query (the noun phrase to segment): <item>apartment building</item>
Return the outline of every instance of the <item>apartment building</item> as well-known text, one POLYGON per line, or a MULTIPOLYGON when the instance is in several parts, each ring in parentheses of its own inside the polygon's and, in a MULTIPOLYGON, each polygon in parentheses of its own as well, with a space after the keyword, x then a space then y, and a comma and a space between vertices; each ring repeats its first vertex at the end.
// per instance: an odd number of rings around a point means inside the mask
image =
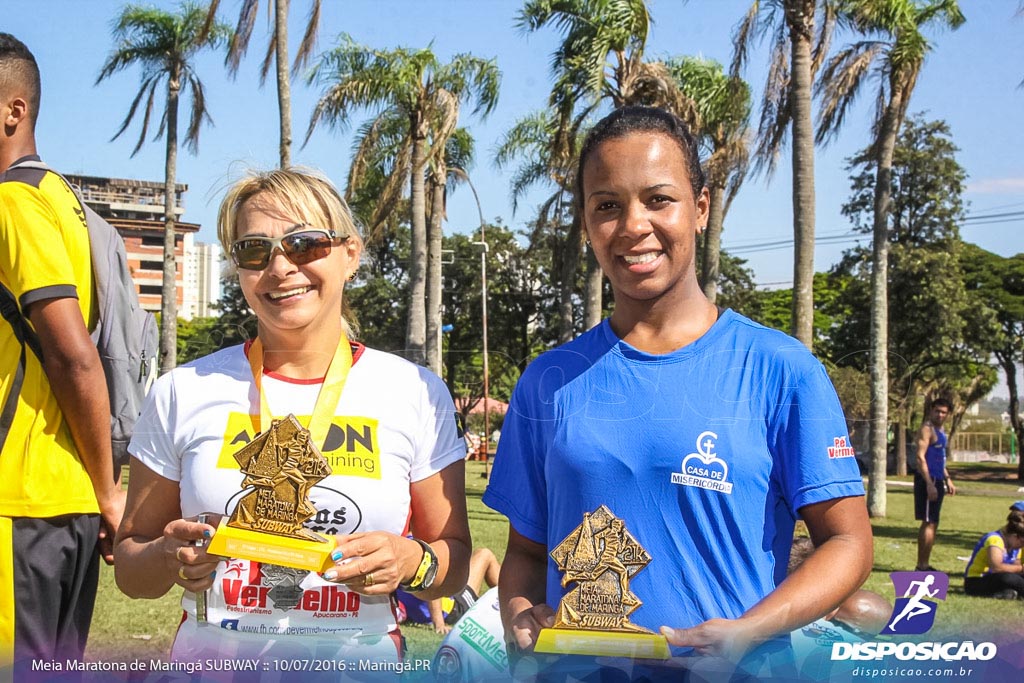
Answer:
MULTIPOLYGON (((129 267, 143 308, 155 312, 160 310, 162 286, 164 230, 164 183, 149 181, 68 174, 69 181, 78 186, 86 202, 118 230, 125 242, 129 267)), ((178 183, 175 188, 175 208, 176 226, 175 255, 178 316, 187 319, 216 313, 209 307, 219 299, 220 246, 194 242, 201 225, 181 220, 185 210, 183 197, 188 188, 188 184, 178 183)))

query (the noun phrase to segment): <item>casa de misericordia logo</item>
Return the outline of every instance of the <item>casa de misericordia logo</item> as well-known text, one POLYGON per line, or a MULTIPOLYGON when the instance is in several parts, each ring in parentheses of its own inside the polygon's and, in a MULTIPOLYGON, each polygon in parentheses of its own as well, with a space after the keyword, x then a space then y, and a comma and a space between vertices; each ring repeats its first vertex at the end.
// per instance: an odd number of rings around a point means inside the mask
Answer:
POLYGON ((670 477, 673 484, 696 487, 731 494, 733 485, 728 479, 729 467, 717 451, 717 443, 718 435, 711 431, 703 431, 696 439, 696 450, 683 458, 681 465, 682 472, 673 472, 670 477))

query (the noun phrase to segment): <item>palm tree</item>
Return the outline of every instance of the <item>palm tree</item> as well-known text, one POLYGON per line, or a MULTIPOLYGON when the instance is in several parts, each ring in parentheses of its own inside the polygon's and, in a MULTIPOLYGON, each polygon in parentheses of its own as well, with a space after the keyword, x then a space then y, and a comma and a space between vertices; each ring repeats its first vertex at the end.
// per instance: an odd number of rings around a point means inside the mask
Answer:
MULTIPOLYGON (((289 0, 269 0, 273 6, 273 17, 272 30, 260 71, 260 86, 264 85, 272 61, 275 62, 280 125, 279 162, 282 169, 291 165, 291 108, 287 22, 289 11, 289 0)), ((259 10, 260 0, 242 0, 235 32, 231 37, 225 62, 232 77, 236 76, 242 59, 247 51, 259 10)), ((292 75, 307 64, 314 48, 321 14, 321 0, 311 0, 311 6, 303 37, 291 69, 292 75)), ((212 23, 221 0, 211 0, 207 21, 212 23)))
POLYGON ((520 159, 511 181, 511 195, 514 213, 518 209, 519 201, 532 186, 541 185, 553 188, 553 192, 541 203, 530 239, 530 244, 538 244, 552 228, 561 233, 552 252, 555 257, 554 271, 559 275, 558 343, 570 341, 574 335, 573 297, 577 272, 582 255, 583 242, 579 217, 573 207, 574 173, 582 140, 581 129, 582 123, 590 109, 585 109, 583 114, 567 124, 561 123, 561 118, 546 111, 529 114, 518 120, 500 141, 495 156, 495 164, 501 169, 520 159))
MULTIPOLYGON (((674 111, 685 119, 693 121, 695 113, 663 63, 644 61, 644 51, 651 22, 646 0, 527 0, 517 19, 520 29, 531 33, 551 24, 560 30, 563 39, 552 56, 554 84, 549 102, 563 131, 552 139, 555 144, 564 148, 566 138, 571 139, 577 129, 570 123, 575 119, 574 108, 580 101, 589 107, 602 100, 609 100, 615 108, 633 104, 660 106, 674 111)), ((588 249, 588 270, 584 310, 584 330, 593 327, 602 317, 602 274, 599 266, 588 249)), ((567 262, 569 269, 563 282, 574 282, 577 263, 567 262)), ((567 239, 582 239, 575 217, 567 239)), ((566 243, 566 252, 582 253, 579 246, 566 243)))
POLYGON ((826 54, 834 23, 833 0, 755 0, 737 29, 734 39, 734 54, 731 73, 737 75, 747 60, 748 53, 753 44, 770 32, 773 37, 770 65, 763 96, 755 154, 755 170, 772 173, 790 128, 792 132, 794 275, 792 315, 792 334, 809 348, 813 346, 813 296, 815 227, 814 134, 811 117, 812 81, 826 54))
POLYGON ((874 75, 878 82, 871 154, 876 160, 873 217, 871 344, 871 429, 872 470, 869 479, 868 505, 871 516, 886 516, 885 481, 887 458, 888 400, 888 228, 893 154, 898 134, 925 58, 931 47, 921 31, 930 25, 939 24, 955 29, 965 21, 956 0, 934 0, 927 2, 912 0, 846 0, 841 6, 841 20, 858 32, 873 37, 859 41, 840 51, 826 65, 818 90, 822 98, 817 140, 825 141, 837 133, 851 104, 868 75, 874 75))
POLYGON ((174 13, 152 8, 126 5, 114 24, 113 34, 117 47, 107 58, 96 81, 97 84, 116 73, 137 64, 142 67, 140 87, 124 120, 112 140, 124 133, 143 103, 141 131, 132 156, 140 150, 146 138, 158 88, 165 82, 166 92, 165 108, 155 138, 166 135, 164 206, 165 219, 164 258, 162 285, 160 350, 162 372, 175 368, 176 358, 177 288, 176 284, 175 231, 176 162, 178 143, 178 104, 183 91, 191 94, 190 120, 185 136, 185 145, 193 153, 197 152, 200 129, 204 120, 212 123, 206 105, 203 85, 194 69, 194 59, 202 49, 218 47, 228 39, 231 29, 215 22, 206 29, 206 9, 187 1, 174 13))
POLYGON ((441 338, 442 334, 442 298, 443 294, 442 263, 443 222, 446 217, 446 205, 447 193, 453 190, 463 179, 468 178, 466 171, 472 164, 475 144, 471 134, 464 128, 452 129, 448 126, 456 121, 458 110, 456 102, 453 108, 448 109, 448 121, 438 122, 431 134, 431 148, 439 152, 432 155, 427 176, 429 209, 428 214, 428 252, 426 306, 426 352, 427 366, 440 376, 442 372, 441 338))
POLYGON ((710 196, 708 223, 704 236, 701 280, 705 296, 714 304, 717 297, 722 230, 725 216, 746 175, 748 166, 748 122, 751 105, 749 86, 737 76, 727 76, 718 62, 700 58, 687 57, 668 62, 669 70, 677 80, 684 95, 693 103, 699 118, 699 125, 696 132, 702 145, 710 151, 704 168, 710 196))
POLYGON ((405 117, 410 145, 409 160, 412 242, 410 273, 410 303, 405 348, 411 360, 421 364, 425 359, 426 329, 426 287, 427 243, 425 173, 432 155, 442 153, 443 143, 436 151, 431 149, 429 138, 434 127, 440 121, 457 120, 459 101, 474 102, 474 112, 486 116, 496 106, 501 76, 494 61, 463 54, 456 55, 447 63, 440 62, 430 47, 418 50, 402 48, 379 50, 359 45, 345 34, 339 46, 323 55, 310 73, 310 81, 323 85, 325 89, 312 114, 306 137, 307 141, 318 123, 323 119, 336 128, 346 125, 353 110, 362 108, 391 109, 405 117))

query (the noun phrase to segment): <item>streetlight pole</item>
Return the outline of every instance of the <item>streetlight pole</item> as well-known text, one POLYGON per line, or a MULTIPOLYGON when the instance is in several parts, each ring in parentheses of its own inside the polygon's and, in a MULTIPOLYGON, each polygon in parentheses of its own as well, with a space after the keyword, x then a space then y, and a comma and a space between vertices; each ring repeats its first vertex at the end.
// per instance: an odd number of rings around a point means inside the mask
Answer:
MULTIPOLYGON (((477 191, 469 178, 468 174, 462 173, 472 192, 477 205, 480 224, 480 241, 472 243, 482 247, 481 256, 481 291, 482 313, 482 350, 484 405, 484 429, 483 442, 485 449, 489 449, 488 445, 490 436, 489 407, 489 374, 488 341, 487 288, 487 282, 486 259, 488 251, 488 246, 486 239, 485 222, 477 191)), ((485 458, 485 467, 482 477, 488 479, 490 459, 488 454, 485 458)))

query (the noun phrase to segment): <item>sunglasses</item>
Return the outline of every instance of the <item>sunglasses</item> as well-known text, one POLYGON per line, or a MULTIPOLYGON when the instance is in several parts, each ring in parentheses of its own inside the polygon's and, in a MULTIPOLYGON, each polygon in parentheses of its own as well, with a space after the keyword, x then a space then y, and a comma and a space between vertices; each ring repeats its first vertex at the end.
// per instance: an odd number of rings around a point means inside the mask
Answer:
MULTIPOLYGON (((247 237, 235 241, 231 248, 232 259, 238 268, 249 270, 264 270, 268 265, 276 248, 279 249, 292 264, 300 266, 323 258, 330 254, 332 246, 347 241, 348 237, 338 237, 334 230, 311 229, 288 233, 278 238, 260 237, 247 237)), ((307 224, 299 224, 293 227, 301 227, 307 224)))

